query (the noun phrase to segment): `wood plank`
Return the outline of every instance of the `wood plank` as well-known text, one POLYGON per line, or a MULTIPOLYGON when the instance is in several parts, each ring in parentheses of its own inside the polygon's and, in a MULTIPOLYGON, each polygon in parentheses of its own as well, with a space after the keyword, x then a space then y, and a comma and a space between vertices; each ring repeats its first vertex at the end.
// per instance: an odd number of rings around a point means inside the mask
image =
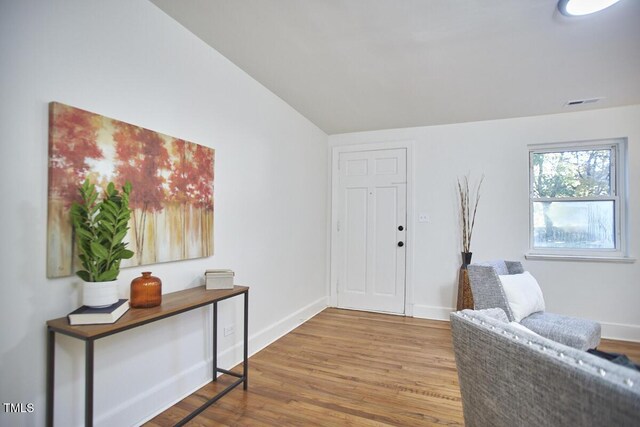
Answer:
MULTIPOLYGON (((376 426, 463 426, 462 407, 449 326, 448 322, 329 308, 250 358, 249 391, 234 390, 191 422, 188 426, 376 426)), ((204 387, 154 418, 145 425, 155 427, 170 426, 235 379, 223 375, 219 380, 204 387)), ((623 352, 635 359, 640 353, 640 344, 603 340, 600 350, 623 352)))
MULTIPOLYGON (((461 403, 448 323, 397 316, 332 309, 328 309, 250 358, 249 391, 234 390, 189 424, 195 426, 233 425, 254 426, 388 426, 463 425, 461 403)), ((150 421, 148 426, 168 426, 232 380, 222 377, 215 383, 209 384, 150 421)))
POLYGON ((606 339, 602 339, 600 344, 597 348, 602 351, 614 353, 624 354, 636 364, 640 365, 640 343, 626 341, 606 339))
POLYGON ((216 290, 206 290, 205 285, 163 295, 161 305, 149 308, 131 308, 116 322, 112 324, 86 325, 80 325, 74 326, 70 325, 66 316, 46 322, 48 327, 59 333, 72 336, 83 340, 96 339, 159 320, 190 310, 208 305, 216 301, 221 301, 246 292, 250 288, 243 286, 236 286, 232 289, 216 290))

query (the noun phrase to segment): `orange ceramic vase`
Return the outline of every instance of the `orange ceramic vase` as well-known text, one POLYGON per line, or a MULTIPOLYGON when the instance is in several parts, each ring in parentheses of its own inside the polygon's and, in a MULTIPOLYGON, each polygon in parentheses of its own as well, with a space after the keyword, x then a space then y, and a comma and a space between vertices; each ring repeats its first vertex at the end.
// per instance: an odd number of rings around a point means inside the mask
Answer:
POLYGON ((157 306, 161 304, 162 296, 162 284, 160 279, 151 275, 151 272, 143 272, 141 277, 135 278, 131 283, 130 307, 135 308, 147 308, 157 306))

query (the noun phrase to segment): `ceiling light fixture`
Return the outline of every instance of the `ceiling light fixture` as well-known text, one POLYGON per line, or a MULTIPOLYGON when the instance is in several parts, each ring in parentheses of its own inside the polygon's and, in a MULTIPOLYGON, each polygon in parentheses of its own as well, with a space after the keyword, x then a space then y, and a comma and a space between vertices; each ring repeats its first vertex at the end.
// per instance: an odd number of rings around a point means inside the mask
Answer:
POLYGON ((576 16, 581 16, 591 14, 602 10, 618 2, 620 0, 559 0, 558 5, 559 10, 563 15, 571 17, 576 16))

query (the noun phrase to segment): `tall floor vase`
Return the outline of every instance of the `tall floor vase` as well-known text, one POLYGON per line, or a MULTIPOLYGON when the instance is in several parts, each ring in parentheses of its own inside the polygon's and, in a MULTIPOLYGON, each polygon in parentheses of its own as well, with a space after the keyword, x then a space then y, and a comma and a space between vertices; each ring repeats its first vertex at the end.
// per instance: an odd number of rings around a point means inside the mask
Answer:
POLYGON ((474 308, 473 296, 471 290, 467 268, 468 264, 471 264, 472 252, 462 252, 462 264, 459 270, 457 303, 456 308, 457 310, 470 309, 474 308))

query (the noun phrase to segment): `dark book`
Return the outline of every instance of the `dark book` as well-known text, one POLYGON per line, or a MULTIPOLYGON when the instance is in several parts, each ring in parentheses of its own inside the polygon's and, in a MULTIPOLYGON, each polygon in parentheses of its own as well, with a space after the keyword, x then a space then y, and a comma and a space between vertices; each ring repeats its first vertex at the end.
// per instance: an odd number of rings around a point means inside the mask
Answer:
POLYGON ((118 302, 110 306, 98 308, 83 306, 68 314, 68 318, 70 325, 106 324, 115 323, 129 308, 129 304, 127 299, 120 299, 118 302))

